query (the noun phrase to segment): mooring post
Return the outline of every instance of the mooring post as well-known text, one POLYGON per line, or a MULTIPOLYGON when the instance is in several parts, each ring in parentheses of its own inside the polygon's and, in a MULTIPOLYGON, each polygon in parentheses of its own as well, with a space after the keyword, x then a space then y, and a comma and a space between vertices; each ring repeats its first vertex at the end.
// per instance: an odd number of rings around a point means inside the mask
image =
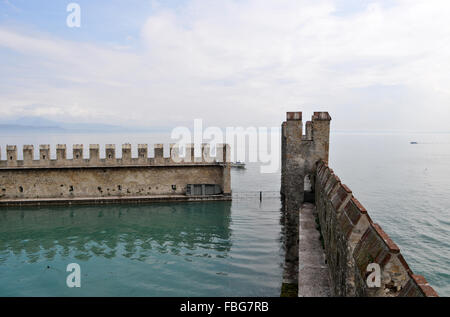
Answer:
POLYGON ((262 200, 262 191, 260 191, 260 203, 262 200))

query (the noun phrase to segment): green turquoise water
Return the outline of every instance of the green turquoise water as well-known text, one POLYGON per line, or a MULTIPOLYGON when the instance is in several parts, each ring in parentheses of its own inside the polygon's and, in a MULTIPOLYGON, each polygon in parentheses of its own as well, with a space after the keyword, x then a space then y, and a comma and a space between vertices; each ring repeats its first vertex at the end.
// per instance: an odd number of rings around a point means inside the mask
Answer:
POLYGON ((271 198, 262 204, 251 199, 230 202, 182 203, 142 205, 116 205, 96 207, 62 207, 0 210, 0 296, 253 296, 279 296, 281 281, 281 260, 279 214, 279 202, 271 198), (69 288, 66 284, 66 265, 75 262, 81 266, 81 288, 69 288))

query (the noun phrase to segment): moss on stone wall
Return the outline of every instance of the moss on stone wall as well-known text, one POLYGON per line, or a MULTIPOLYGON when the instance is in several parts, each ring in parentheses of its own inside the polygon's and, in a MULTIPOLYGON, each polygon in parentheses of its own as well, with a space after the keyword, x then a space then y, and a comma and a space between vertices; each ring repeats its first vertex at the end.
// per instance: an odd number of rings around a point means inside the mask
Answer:
POLYGON ((292 283, 283 283, 281 288, 281 292, 280 297, 298 297, 298 284, 292 283))

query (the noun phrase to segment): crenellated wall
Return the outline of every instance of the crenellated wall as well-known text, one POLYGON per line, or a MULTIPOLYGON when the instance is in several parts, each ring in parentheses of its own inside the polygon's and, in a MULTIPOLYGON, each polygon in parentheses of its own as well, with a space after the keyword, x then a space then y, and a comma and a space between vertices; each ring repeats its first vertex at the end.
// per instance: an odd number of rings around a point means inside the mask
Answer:
POLYGON ((287 211, 298 211, 303 202, 305 193, 304 191, 305 177, 309 178, 313 175, 315 168, 315 163, 321 159, 328 160, 329 150, 329 144, 330 124, 331 118, 328 112, 314 112, 311 121, 307 121, 305 127, 305 133, 303 129, 302 112, 287 112, 286 120, 282 125, 282 156, 281 179, 281 194, 285 204, 287 211))
POLYGON ((67 148, 65 144, 58 144, 56 147, 56 159, 51 159, 50 154, 50 145, 39 145, 39 157, 36 161, 34 158, 34 145, 23 145, 23 160, 17 160, 17 145, 6 145, 6 158, 1 157, 1 150, 0 153, 0 168, 10 168, 21 167, 25 168, 42 167, 89 167, 126 166, 135 165, 139 166, 158 165, 211 164, 223 163, 228 161, 225 155, 229 155, 225 145, 218 145, 215 157, 210 154, 212 150, 209 144, 201 144, 201 156, 194 156, 194 144, 187 144, 185 151, 185 155, 181 155, 180 150, 176 144, 169 144, 169 157, 164 157, 164 144, 154 144, 154 157, 149 157, 148 144, 139 144, 137 149, 138 157, 132 157, 131 150, 131 144, 122 144, 122 158, 116 158, 116 150, 114 144, 105 144, 105 158, 100 158, 100 148, 98 144, 91 144, 89 147, 89 158, 84 159, 84 148, 82 144, 73 144, 73 159, 67 159, 67 148))
POLYGON ((286 115, 286 121, 282 123, 282 133, 281 138, 282 152, 281 181, 281 195, 283 207, 285 211, 283 219, 284 220, 285 254, 285 263, 283 277, 284 284, 296 285, 298 280, 299 258, 299 211, 306 198, 312 199, 312 191, 305 191, 305 181, 312 180, 315 169, 315 162, 320 159, 328 160, 330 124, 331 118, 327 112, 314 112, 311 121, 306 122, 305 131, 303 129, 302 112, 288 112, 286 115))
POLYGON ((116 158, 115 145, 106 144, 104 158, 100 158, 100 147, 96 143, 89 146, 89 158, 84 158, 83 145, 73 145, 73 159, 67 159, 66 145, 56 145, 56 159, 51 159, 49 145, 39 145, 39 159, 34 159, 34 145, 23 145, 23 160, 17 160, 17 147, 11 144, 6 147, 7 158, 3 161, 0 156, 0 205, 31 203, 59 202, 75 202, 76 200, 109 198, 101 202, 124 198, 163 197, 180 199, 186 192, 188 184, 214 185, 215 194, 205 198, 230 199, 231 190, 230 181, 229 146, 221 144, 216 147, 216 155, 211 155, 211 147, 206 143, 201 146, 201 156, 195 157, 193 143, 186 146, 185 155, 181 155, 181 149, 175 144, 170 145, 168 158, 164 156, 164 148, 162 144, 154 145, 154 156, 150 158, 147 144, 139 144, 137 149, 138 157, 132 157, 131 144, 122 144, 122 158, 116 158))
POLYGON ((302 235, 298 217, 299 212, 305 202, 314 203, 324 247, 329 273, 332 294, 336 296, 438 296, 424 277, 413 274, 397 246, 381 228, 378 224, 374 223, 365 209, 352 194, 351 190, 343 184, 328 166, 330 124, 331 118, 327 112, 315 112, 311 121, 306 122, 304 134, 301 112, 287 112, 287 119, 282 125, 282 175, 281 192, 284 204, 286 223, 286 264, 291 276, 299 272, 298 268, 304 259, 299 258, 298 242, 302 235), (368 265, 375 262, 381 266, 381 287, 368 287, 367 278, 371 272, 367 272, 368 265), (306 180, 311 184, 311 188, 307 189, 306 180))
POLYGON ((382 229, 379 225, 373 222, 367 211, 362 205, 352 194, 351 190, 345 185, 339 179, 322 159, 317 164, 315 176, 315 201, 322 233, 327 261, 330 272, 331 285, 335 296, 437 296, 436 292, 426 281, 424 277, 413 274, 397 246, 382 229), (381 271, 381 286, 369 288, 366 281, 368 275, 367 268, 370 263, 376 263, 380 265, 381 271))

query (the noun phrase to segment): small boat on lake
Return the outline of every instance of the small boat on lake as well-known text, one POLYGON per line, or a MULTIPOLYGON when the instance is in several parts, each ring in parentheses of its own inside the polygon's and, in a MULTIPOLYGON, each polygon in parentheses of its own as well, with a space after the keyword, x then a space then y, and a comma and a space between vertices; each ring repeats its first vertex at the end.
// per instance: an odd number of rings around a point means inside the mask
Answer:
POLYGON ((245 163, 243 162, 237 161, 235 162, 231 162, 231 167, 240 168, 245 168, 245 163))
POLYGON ((410 144, 417 144, 419 143, 415 141, 411 141, 410 144))

